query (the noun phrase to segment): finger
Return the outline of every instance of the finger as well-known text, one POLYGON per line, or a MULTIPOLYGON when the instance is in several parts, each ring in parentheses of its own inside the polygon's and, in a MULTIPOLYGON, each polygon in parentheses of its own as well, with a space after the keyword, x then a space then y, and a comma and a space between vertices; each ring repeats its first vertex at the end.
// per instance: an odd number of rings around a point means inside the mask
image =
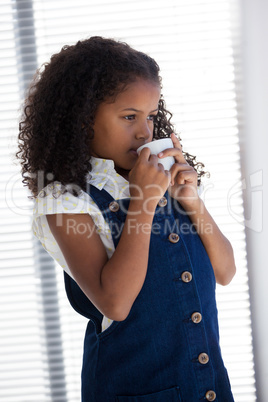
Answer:
POLYGON ((175 134, 176 133, 172 133, 170 137, 172 140, 174 147, 180 149, 182 152, 182 146, 179 140, 175 134))
POLYGON ((166 172, 164 168, 164 165, 162 163, 158 163, 159 169, 160 169, 164 172, 165 171, 166 172))
POLYGON ((165 169, 163 165, 164 164, 158 163, 158 166, 160 170, 164 173, 165 173, 166 176, 169 177, 170 182, 171 184, 171 175, 170 171, 165 169))
POLYGON ((181 171, 176 175, 175 180, 176 184, 180 185, 183 184, 194 184, 196 188, 197 184, 197 176, 194 171, 185 170, 183 171, 181 171))
POLYGON ((182 146, 180 142, 180 141, 175 134, 176 133, 172 133, 171 136, 171 137, 174 147, 175 151, 177 148, 180 152, 180 153, 174 156, 176 161, 180 163, 187 163, 183 155, 182 150, 182 146))
POLYGON ((181 150, 177 148, 169 148, 159 153, 158 156, 161 159, 169 156, 173 156, 175 159, 175 161, 181 164, 185 164, 187 163, 183 155, 181 150))
POLYGON ((173 173, 174 172, 178 173, 180 171, 184 171, 188 170, 194 172, 196 171, 190 166, 188 165, 190 164, 184 163, 174 163, 170 169, 170 171, 173 173))
POLYGON ((171 185, 172 181, 171 172, 168 170, 164 170, 164 171, 166 175, 169 179, 169 185, 171 185))
POLYGON ((163 158, 168 156, 172 156, 175 158, 176 162, 183 163, 187 163, 183 155, 182 151, 182 147, 179 140, 173 132, 171 135, 171 138, 174 146, 173 148, 169 148, 159 153, 158 156, 159 158, 163 158))
POLYGON ((151 162, 155 165, 159 164, 158 163, 158 156, 154 154, 151 154, 149 158, 149 162, 151 162))
POLYGON ((192 176, 192 182, 197 182, 197 174, 195 170, 187 164, 180 164, 176 163, 171 167, 170 171, 171 175, 171 182, 173 186, 176 181, 177 184, 181 184, 182 179, 178 181, 179 176, 181 177, 182 174, 188 172, 188 175, 192 176))
POLYGON ((148 147, 144 147, 146 148, 143 148, 139 154, 139 159, 142 161, 148 161, 150 157, 151 153, 150 149, 148 147))

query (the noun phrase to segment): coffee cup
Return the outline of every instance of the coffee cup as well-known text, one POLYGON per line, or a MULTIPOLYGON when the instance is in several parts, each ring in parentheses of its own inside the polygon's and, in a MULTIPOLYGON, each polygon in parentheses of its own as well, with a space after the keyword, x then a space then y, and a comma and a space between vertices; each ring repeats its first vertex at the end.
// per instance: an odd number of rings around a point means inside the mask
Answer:
MULTIPOLYGON (((140 154, 141 150, 146 147, 150 149, 151 154, 156 155, 168 148, 173 148, 174 146, 172 141, 171 138, 163 138, 161 139, 152 141, 141 146, 137 149, 137 153, 140 154)), ((162 158, 158 158, 158 163, 161 163, 164 167, 164 169, 169 171, 171 167, 175 162, 175 160, 173 156, 169 156, 162 158)))

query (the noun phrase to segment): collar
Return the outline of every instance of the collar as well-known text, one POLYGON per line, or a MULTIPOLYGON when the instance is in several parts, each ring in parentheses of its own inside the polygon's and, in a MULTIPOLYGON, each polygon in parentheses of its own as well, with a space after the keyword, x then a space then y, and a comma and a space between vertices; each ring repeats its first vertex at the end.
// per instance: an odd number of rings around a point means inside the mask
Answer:
POLYGON ((128 186, 129 182, 116 172, 113 160, 98 158, 91 156, 91 164, 92 168, 87 177, 87 182, 93 185, 101 190, 108 185, 109 187, 112 186, 118 187, 118 184, 126 186, 128 186))

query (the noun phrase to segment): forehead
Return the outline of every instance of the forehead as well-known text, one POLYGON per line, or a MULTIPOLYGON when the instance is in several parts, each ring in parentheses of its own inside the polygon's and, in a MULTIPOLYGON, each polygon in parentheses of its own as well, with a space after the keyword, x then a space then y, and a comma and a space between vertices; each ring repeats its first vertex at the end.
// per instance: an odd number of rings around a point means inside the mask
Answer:
POLYGON ((153 104, 155 106, 154 109, 157 107, 159 100, 161 92, 160 91, 160 84, 150 81, 139 79, 127 85, 125 89, 117 95, 115 99, 112 103, 114 106, 121 107, 125 106, 125 104, 132 104, 139 103, 144 105, 149 105, 153 104))

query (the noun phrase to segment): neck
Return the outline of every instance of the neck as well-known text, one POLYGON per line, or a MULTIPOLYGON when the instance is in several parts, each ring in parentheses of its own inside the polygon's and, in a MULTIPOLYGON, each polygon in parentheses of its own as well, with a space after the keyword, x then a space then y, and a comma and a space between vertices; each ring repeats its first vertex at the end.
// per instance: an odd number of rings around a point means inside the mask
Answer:
POLYGON ((129 174, 129 170, 126 170, 119 167, 115 166, 115 169, 117 173, 127 180, 129 180, 128 178, 129 174))

